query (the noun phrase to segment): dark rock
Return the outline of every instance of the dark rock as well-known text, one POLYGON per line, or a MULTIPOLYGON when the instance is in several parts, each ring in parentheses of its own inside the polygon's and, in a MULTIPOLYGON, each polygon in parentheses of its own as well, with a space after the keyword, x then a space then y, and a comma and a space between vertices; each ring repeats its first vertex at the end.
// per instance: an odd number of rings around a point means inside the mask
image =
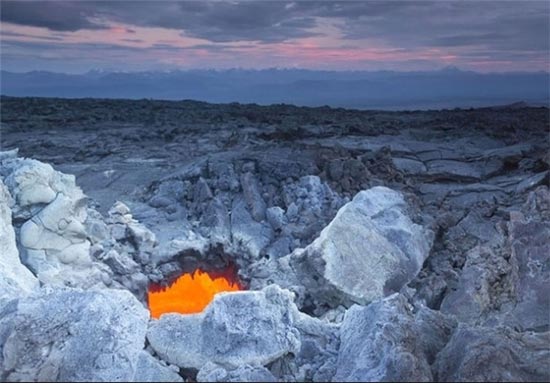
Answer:
POLYGON ((448 382, 496 381, 501 382, 528 381, 550 381, 550 370, 548 369, 550 333, 516 332, 508 328, 469 327, 461 325, 455 332, 449 342, 442 351, 438 354, 434 369, 437 381, 448 382))

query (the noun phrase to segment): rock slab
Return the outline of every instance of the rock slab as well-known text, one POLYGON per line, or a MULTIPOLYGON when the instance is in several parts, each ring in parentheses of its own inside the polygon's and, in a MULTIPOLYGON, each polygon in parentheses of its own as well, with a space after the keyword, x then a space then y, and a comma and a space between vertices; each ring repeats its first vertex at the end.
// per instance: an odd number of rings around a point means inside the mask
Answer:
POLYGON ((296 308, 293 303, 291 294, 274 285, 259 291, 247 291, 218 294, 210 304, 202 313, 185 315, 175 314, 165 314, 158 320, 152 322, 147 334, 148 341, 157 354, 163 359, 182 368, 194 368, 199 369, 208 361, 230 369, 245 365, 264 365, 288 353, 297 353, 300 348, 299 332, 294 326, 293 312, 296 308))

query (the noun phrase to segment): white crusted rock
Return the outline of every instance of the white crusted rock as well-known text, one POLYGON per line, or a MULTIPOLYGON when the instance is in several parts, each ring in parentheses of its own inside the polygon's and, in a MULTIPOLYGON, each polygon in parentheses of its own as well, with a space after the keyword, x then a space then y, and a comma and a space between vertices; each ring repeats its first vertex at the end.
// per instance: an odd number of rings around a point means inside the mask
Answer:
POLYGON ((260 291, 247 291, 218 294, 202 313, 189 315, 165 314, 158 320, 151 323, 147 336, 150 344, 157 354, 166 361, 184 368, 201 368, 206 362, 210 361, 228 368, 235 368, 244 364, 257 365, 265 365, 288 353, 297 353, 300 348, 299 334, 293 323, 298 311, 289 292, 272 285, 260 291))
POLYGON ((339 210, 336 216, 322 231, 318 238, 302 251, 298 251, 290 255, 290 264, 308 273, 318 273, 318 280, 313 289, 318 288, 326 292, 330 291, 348 298, 353 302, 365 304, 373 300, 398 291, 407 283, 415 277, 429 253, 433 238, 433 232, 413 223, 406 213, 406 205, 401 193, 384 187, 376 187, 357 194, 354 199, 339 210))
POLYGON ((81 189, 76 186, 74 176, 55 171, 50 165, 31 159, 12 158, 2 161, 2 173, 5 177, 5 182, 15 200, 13 211, 14 217, 23 222, 19 232, 19 240, 22 262, 29 267, 42 283, 61 286, 65 285, 85 287, 102 284, 101 279, 102 272, 94 265, 90 256, 90 245, 84 224, 87 217, 87 200, 81 189))
POLYGON ((15 233, 12 225, 12 221, 10 205, 12 204, 11 196, 2 181, 0 179, 0 308, 9 300, 16 299, 28 294, 33 290, 38 287, 38 281, 26 267, 21 263, 16 245, 15 233))
POLYGON ((140 354, 144 345, 149 313, 130 292, 119 290, 85 291, 74 289, 61 289, 55 290, 43 289, 39 292, 11 303, 0 311, 0 381, 130 381, 134 378, 140 354))
POLYGON ((141 351, 139 355, 135 371, 133 382, 183 382, 183 378, 173 369, 163 364, 146 351, 141 351))

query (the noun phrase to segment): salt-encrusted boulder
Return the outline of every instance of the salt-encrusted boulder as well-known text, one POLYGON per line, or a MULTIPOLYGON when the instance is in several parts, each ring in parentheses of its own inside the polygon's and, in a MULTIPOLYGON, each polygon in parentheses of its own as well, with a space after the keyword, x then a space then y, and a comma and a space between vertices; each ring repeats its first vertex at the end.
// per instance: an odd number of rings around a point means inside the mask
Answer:
POLYGON ((231 369, 247 364, 254 365, 265 365, 288 353, 297 353, 300 348, 299 332, 294 325, 294 320, 297 310, 292 301, 292 294, 273 285, 259 291, 247 291, 218 294, 202 313, 186 315, 174 314, 165 314, 158 320, 152 322, 147 334, 147 338, 151 346, 162 359, 184 368, 200 368, 209 361, 231 369))
POLYGON ((30 271, 21 263, 16 245, 15 235, 12 224, 12 215, 10 207, 13 203, 10 195, 7 189, 0 179, 0 308, 8 301, 19 298, 30 293, 34 289, 38 287, 38 281, 30 271))
POLYGON ((0 310, 0 381, 130 381, 134 378, 139 357, 144 345, 149 313, 135 297, 127 291, 119 290, 85 291, 76 289, 43 289, 39 292, 10 303, 0 310))
POLYGON ((406 204, 401 193, 385 187, 376 187, 357 194, 351 202, 342 207, 334 218, 315 241, 305 249, 305 257, 320 275, 323 281, 356 303, 367 303, 373 300, 398 291, 418 273, 429 253, 433 238, 433 233, 412 222, 406 211, 406 204))
POLYGON ((412 222, 407 213, 407 206, 401 193, 384 187, 376 187, 358 193, 353 200, 342 207, 331 222, 325 227, 314 241, 304 249, 298 249, 284 257, 264 263, 257 263, 249 271, 253 277, 251 288, 257 288, 270 283, 276 283, 285 288, 291 289, 298 294, 297 304, 301 307, 309 306, 314 308, 318 315, 327 310, 322 307, 350 306, 354 303, 364 304, 399 291, 417 275, 430 251, 434 235, 432 231, 412 222))
POLYGON ((264 267, 261 273, 282 286, 303 291, 311 302, 305 304, 319 305, 321 303, 336 307, 341 304, 350 305, 354 303, 364 304, 398 291, 416 276, 429 253, 433 238, 433 232, 411 221, 406 211, 407 207, 402 194, 385 187, 376 187, 357 194, 353 200, 342 207, 331 222, 322 230, 318 238, 304 249, 298 249, 285 257, 264 267))
POLYGON ((41 282, 54 285, 90 286, 101 282, 101 272, 93 267, 90 255, 90 245, 84 224, 86 217, 86 198, 80 188, 76 186, 74 176, 55 171, 51 166, 32 159, 13 158, 2 161, 0 172, 9 190, 15 200, 15 204, 12 210, 14 218, 21 222, 19 234, 22 262, 31 269, 41 282))
POLYGON ((9 158, 2 161, 2 168, 0 174, 4 177, 4 181, 15 201, 13 212, 15 218, 30 218, 46 204, 48 204, 55 200, 59 193, 71 198, 76 203, 81 201, 85 197, 81 190, 75 184, 75 179, 74 175, 70 175, 55 171, 51 165, 33 159, 17 158, 9 158))
POLYGON ((416 314, 401 294, 395 294, 364 306, 353 305, 346 313, 340 332, 340 346, 336 373, 332 380, 337 382, 348 381, 433 381, 430 365, 434 362, 436 354, 445 346, 456 324, 437 312, 423 307, 416 314))

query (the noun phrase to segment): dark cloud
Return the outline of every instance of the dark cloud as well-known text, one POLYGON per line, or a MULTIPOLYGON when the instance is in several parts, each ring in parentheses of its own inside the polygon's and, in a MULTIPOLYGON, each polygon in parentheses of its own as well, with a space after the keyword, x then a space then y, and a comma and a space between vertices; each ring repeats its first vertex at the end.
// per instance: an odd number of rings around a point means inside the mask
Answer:
POLYGON ((54 1, 0 1, 0 13, 2 21, 17 24, 38 27, 43 27, 55 31, 75 31, 83 29, 101 29, 106 27, 102 24, 91 21, 90 18, 97 14, 93 4, 88 2, 54 1))
POLYGON ((74 31, 82 29, 95 29, 106 28, 106 25, 96 20, 120 22, 138 26, 158 27, 182 30, 186 35, 206 39, 214 42, 245 41, 279 42, 294 38, 311 36, 315 34, 309 30, 316 25, 315 20, 309 9, 295 10, 288 2, 274 1, 244 2, 224 2, 190 1, 181 2, 167 1, 138 1, 134 2, 124 1, 105 2, 75 1, 32 1, 28 2, 2 1, 1 21, 24 25, 42 27, 55 31, 74 31))
POLYGON ((297 11, 290 7, 290 3, 278 1, 233 2, 184 1, 186 2, 140 2, 138 7, 129 7, 128 3, 120 2, 100 7, 100 11, 118 21, 142 26, 159 27, 182 30, 185 35, 204 39, 215 42, 248 41, 279 42, 294 38, 306 37, 316 35, 310 29, 316 26, 315 17, 304 10, 297 11))
POLYGON ((45 27, 57 31, 68 31, 104 28, 107 22, 118 22, 138 26, 158 27, 181 30, 185 35, 222 43, 236 41, 278 42, 315 35, 314 28, 319 20, 328 18, 337 20, 346 39, 380 38, 394 45, 449 47, 478 45, 482 44, 503 49, 529 49, 548 50, 550 2, 544 1, 485 1, 481 2, 461 1, 303 1, 296 2, 280 1, 243 1, 239 2, 197 1, 115 1, 111 2, 97 1, 51 1, 29 2, 1 1, 1 21, 25 25, 45 27))
POLYGON ((406 45, 410 47, 442 47, 483 46, 504 49, 534 49, 545 51, 549 50, 550 3, 546 1, 485 1, 481 2, 459 1, 443 1, 439 2, 390 2, 384 4, 366 2, 348 6, 353 9, 355 16, 343 11, 348 8, 344 4, 340 14, 347 15, 342 18, 344 36, 349 39, 379 38, 394 45, 406 45))
POLYGON ((9 31, 2 31, 2 37, 19 37, 37 39, 51 41, 63 41, 63 38, 58 36, 43 36, 34 34, 30 34, 20 33, 9 31))
POLYGON ((44 52, 46 53, 66 51, 95 52, 126 52, 130 51, 135 52, 142 52, 142 48, 128 46, 126 45, 103 43, 86 43, 88 42, 70 43, 42 42, 34 41, 24 41, 13 39, 2 39, 2 45, 5 50, 7 50, 11 47, 31 49, 36 52, 44 52))
POLYGON ((141 39, 131 39, 125 38, 120 40, 123 41, 133 43, 142 43, 145 41, 141 39))

